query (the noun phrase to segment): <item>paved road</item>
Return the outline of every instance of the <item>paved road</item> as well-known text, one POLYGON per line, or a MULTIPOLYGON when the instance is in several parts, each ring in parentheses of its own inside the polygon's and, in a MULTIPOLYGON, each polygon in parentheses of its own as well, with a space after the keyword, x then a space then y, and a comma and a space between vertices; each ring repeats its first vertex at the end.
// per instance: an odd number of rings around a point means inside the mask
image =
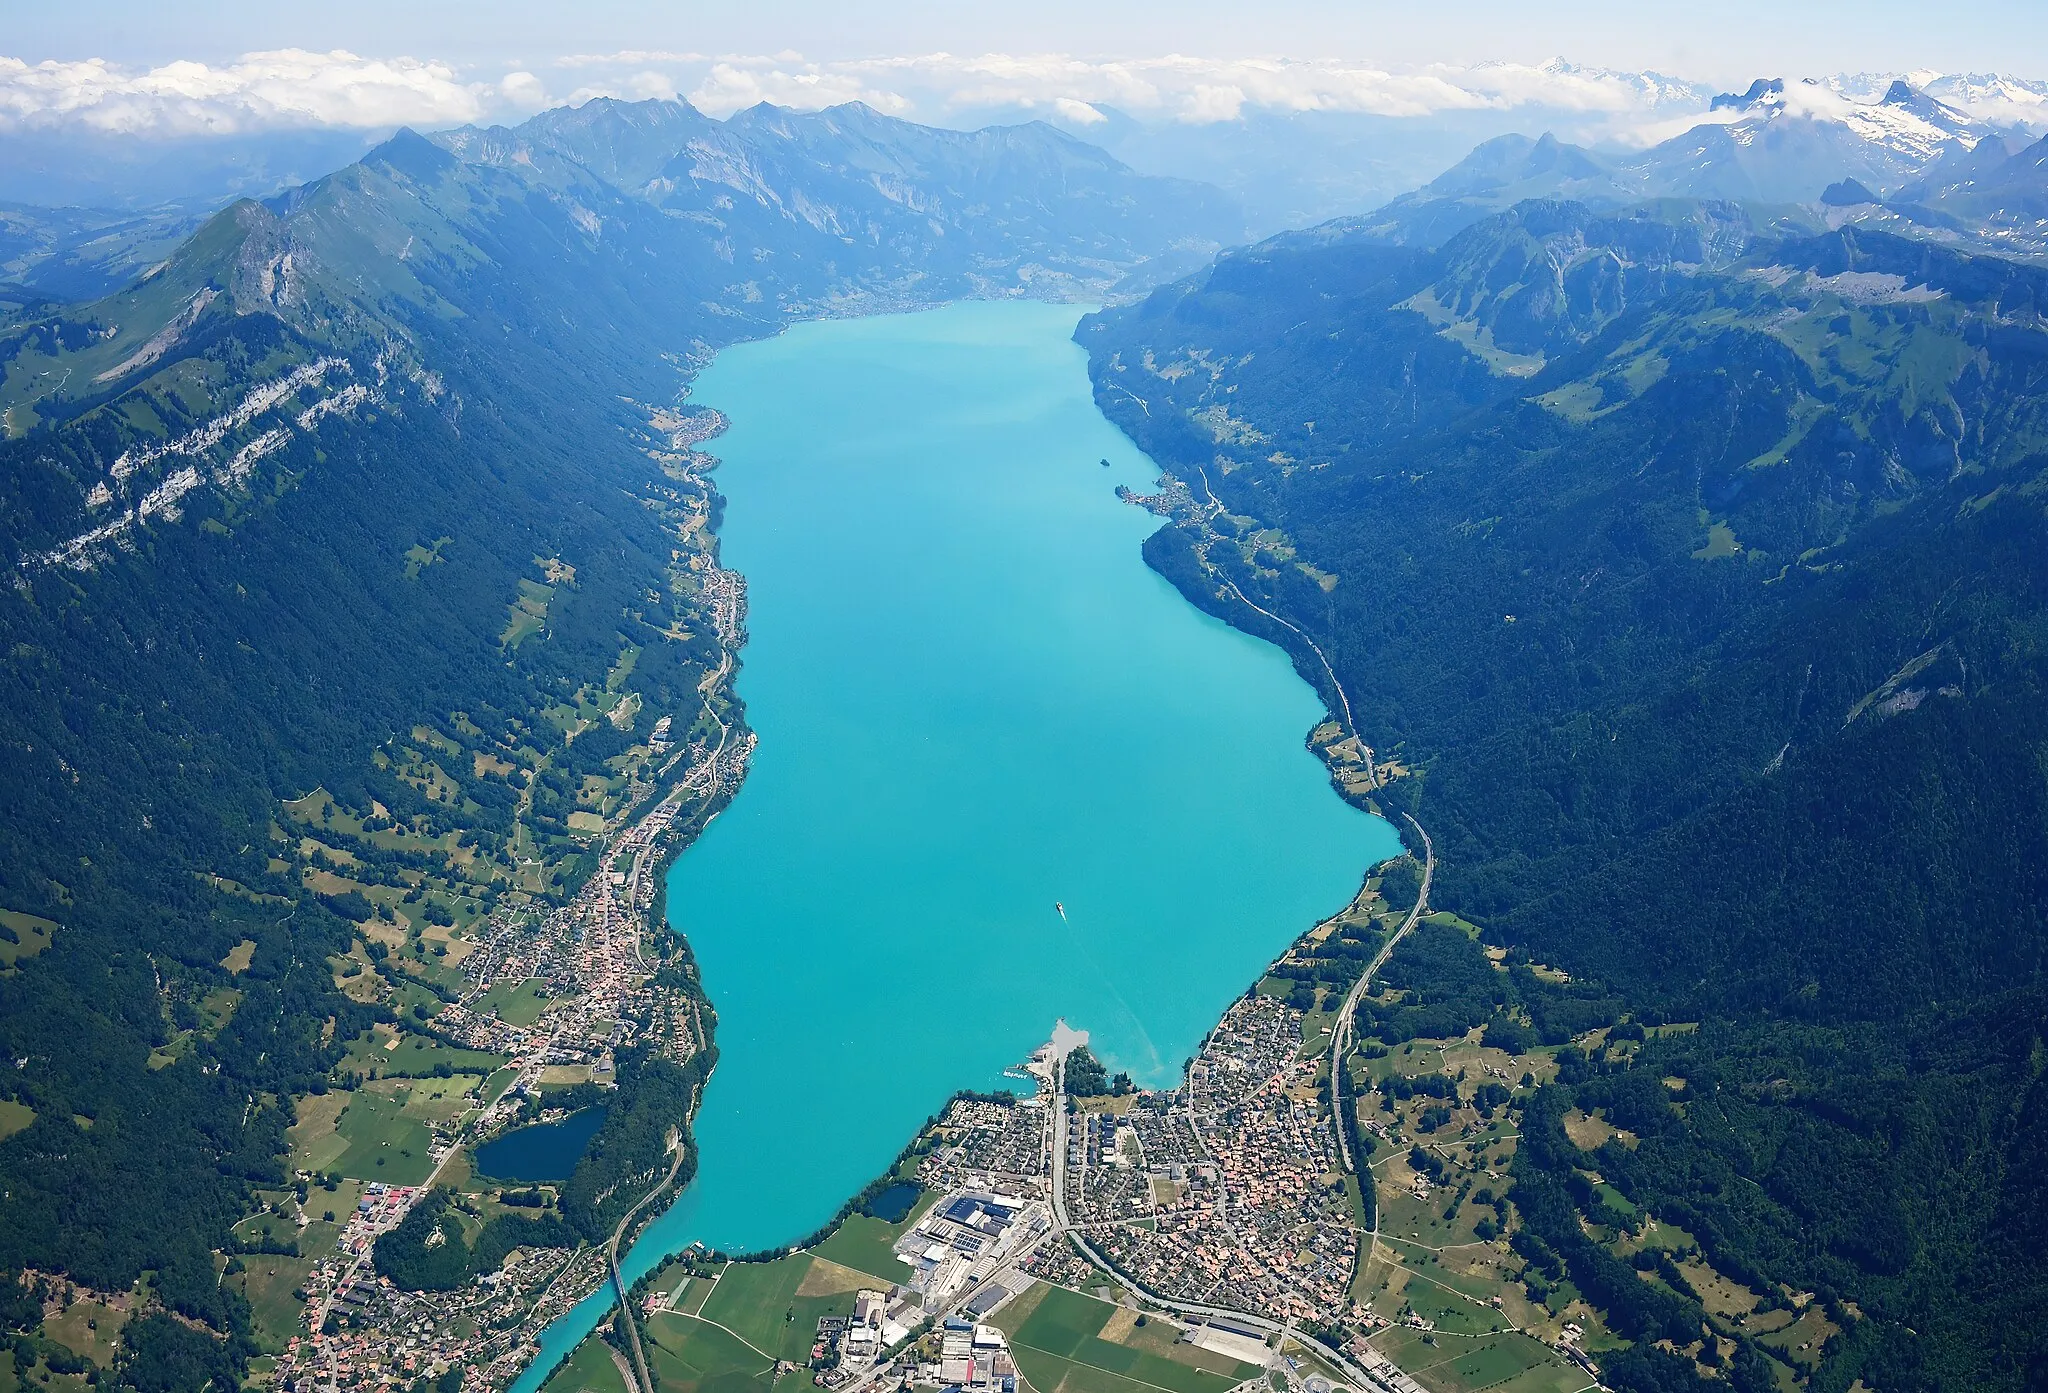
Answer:
MULTIPOLYGON (((1434 866, 1433 845, 1427 833, 1411 815, 1403 815, 1424 843, 1425 857, 1422 881, 1415 904, 1399 928, 1371 960, 1347 994, 1332 1032, 1330 1051, 1334 1101, 1336 1070, 1349 1047, 1357 1004, 1373 978, 1426 910, 1434 866)), ((1350 1151, 1348 1133, 1334 1107, 1333 1122, 1344 1171, 1355 1174, 1359 1173, 1350 1151)), ((1370 1183, 1363 1176, 1360 1183, 1370 1183)))
MULTIPOLYGON (((1306 643, 1323 667, 1331 688, 1337 697, 1345 734, 1353 736, 1357 734, 1347 694, 1340 683, 1326 654, 1310 635, 1295 624, 1252 600, 1227 576, 1218 571, 1217 576, 1237 599, 1256 612, 1289 630, 1306 643)), ((1210 486, 1205 469, 1198 467, 1204 490, 1212 507, 1219 513, 1225 510, 1210 486)), ((1378 786, 1372 750, 1361 742, 1361 749, 1365 756, 1369 786, 1378 786)))
MULTIPOLYGON (((1424 871, 1416 902, 1402 926, 1375 956, 1345 999, 1332 1039, 1331 1057, 1333 1117, 1343 1169, 1356 1176, 1362 1190, 1375 1184, 1370 1169, 1360 1169, 1350 1151, 1348 1133, 1336 1109, 1351 1105, 1337 1090, 1337 1072, 1348 1049, 1356 1005, 1374 974, 1383 966, 1387 958, 1425 912, 1434 866, 1433 844, 1422 826, 1410 815, 1403 815, 1423 841, 1425 850, 1424 871)), ((1376 1258, 1380 1232, 1381 1208, 1374 1196, 1373 1224, 1361 1262, 1361 1272, 1376 1258)))
POLYGON ((619 1302, 620 1315, 626 1326, 632 1348, 634 1365, 638 1373, 640 1393, 656 1393, 656 1387, 648 1372, 636 1319, 633 1313, 628 1290, 623 1280, 618 1260, 618 1249, 624 1235, 637 1214, 673 1183, 685 1151, 679 1139, 671 1134, 672 1161, 667 1175, 641 1198, 620 1220, 607 1245, 607 1257, 612 1283, 619 1302))

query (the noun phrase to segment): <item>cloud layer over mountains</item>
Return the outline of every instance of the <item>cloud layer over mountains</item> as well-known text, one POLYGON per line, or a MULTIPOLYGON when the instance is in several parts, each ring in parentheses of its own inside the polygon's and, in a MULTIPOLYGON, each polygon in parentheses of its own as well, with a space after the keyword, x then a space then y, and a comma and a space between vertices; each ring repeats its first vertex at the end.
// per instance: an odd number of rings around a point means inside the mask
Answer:
POLYGON ((1768 101, 1717 99, 1719 88, 1682 78, 1549 61, 1395 66, 1336 59, 1069 56, 1056 53, 929 54, 818 62, 795 53, 722 55, 649 49, 528 57, 491 66, 291 48, 252 52, 226 62, 181 61, 136 69, 101 60, 32 63, 0 56, 0 202, 140 211, 170 206, 196 213, 237 195, 264 196, 335 170, 402 125, 425 131, 516 124, 542 111, 598 98, 686 100, 700 113, 721 119, 764 102, 805 111, 859 102, 892 117, 963 130, 1047 119, 1140 171, 1218 185, 1245 206, 1253 234, 1369 210, 1433 180, 1486 140, 1540 134, 1619 156, 1696 132, 1702 149, 1743 143, 1760 119, 1802 117, 1777 128, 1811 128, 1854 154, 1866 146, 1886 152, 1878 165, 1829 157, 1825 178, 1776 182, 1809 198, 1834 179, 1853 176, 1880 187, 1902 157, 1916 169, 1956 137, 1965 148, 1990 129, 2031 138, 2048 129, 2048 83, 2001 75, 1869 74, 1762 82, 1768 101))
MULTIPOLYGON (((232 63, 175 62, 143 70, 98 61, 33 63, 0 57, 0 128, 187 137, 313 127, 375 130, 407 125, 430 127, 520 119, 548 106, 604 94, 632 98, 683 96, 709 115, 722 116, 762 101, 810 110, 857 99, 888 113, 942 125, 971 120, 979 113, 1036 114, 1084 128, 1106 122, 1108 109, 1145 121, 1199 124, 1236 120, 1251 112, 1352 114, 1402 120, 1457 113, 1537 110, 1575 122, 1577 136, 1644 143, 1705 111, 1714 88, 1677 78, 1575 66, 1564 61, 1391 68, 1361 62, 1267 58, 1221 60, 1174 55, 1126 59, 1086 59, 1057 54, 959 56, 941 53, 814 64, 795 54, 755 56, 642 51, 576 55, 496 73, 469 72, 436 60, 289 49, 247 54, 232 63)), ((2048 83, 1919 73, 1910 78, 1982 120, 2048 124, 2048 83)), ((1858 75, 1829 84, 1855 98, 1891 76, 1858 75)))
POLYGON ((219 65, 180 61, 145 70, 124 69, 100 60, 36 63, 0 56, 0 124, 12 129, 80 128, 110 134, 174 137, 245 134, 268 129, 303 127, 383 128, 409 124, 460 124, 494 114, 541 90, 526 74, 513 73, 494 83, 469 80, 445 63, 408 58, 364 59, 352 54, 283 50, 247 54, 234 63, 219 65))
MULTIPOLYGON (((1141 59, 1093 60, 1057 55, 987 55, 972 58, 937 54, 819 65, 779 58, 726 59, 715 62, 690 97, 699 107, 715 113, 763 99, 792 103, 821 87, 838 89, 846 99, 963 111, 1009 107, 1063 114, 1087 124, 1106 105, 1139 117, 1201 123, 1238 119, 1247 109, 1340 112, 1410 119, 1445 112, 1535 105, 1602 115, 1639 115, 1677 105, 1696 108, 1703 103, 1700 87, 1660 76, 1578 68, 1560 61, 1537 66, 1512 63, 1395 69, 1338 60, 1256 59, 1217 60, 1176 55, 1141 59)), ((593 66, 629 62, 629 54, 581 60, 593 66)))

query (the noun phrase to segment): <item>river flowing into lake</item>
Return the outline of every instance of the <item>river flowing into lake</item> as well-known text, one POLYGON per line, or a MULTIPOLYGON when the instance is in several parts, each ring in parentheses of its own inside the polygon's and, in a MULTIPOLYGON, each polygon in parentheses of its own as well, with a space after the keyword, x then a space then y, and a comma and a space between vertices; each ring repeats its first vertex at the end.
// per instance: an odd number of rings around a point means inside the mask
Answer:
MULTIPOLYGON (((1090 1033, 1098 1055, 1146 1085, 1171 1085, 1223 1009, 1291 939, 1348 901, 1368 867, 1400 851, 1392 827, 1341 802, 1303 741, 1323 708, 1280 651, 1200 613, 1142 563, 1139 544, 1159 520, 1114 497, 1118 482, 1148 490, 1157 470, 1094 408, 1073 305, 965 303, 926 313, 802 324, 771 340, 725 349, 697 381, 692 399, 731 418, 719 440, 723 561, 749 579, 748 639, 737 689, 761 743, 742 791, 671 872, 667 913, 692 943, 717 1012, 720 1059, 697 1121, 698 1179, 640 1239, 625 1266, 628 1281, 695 1239, 731 1252, 788 1243, 810 1233, 887 1163, 955 1088, 997 1089, 1061 1018, 1090 1033)), ((529 1391, 609 1306, 603 1292, 555 1325, 517 1393, 529 1391)))

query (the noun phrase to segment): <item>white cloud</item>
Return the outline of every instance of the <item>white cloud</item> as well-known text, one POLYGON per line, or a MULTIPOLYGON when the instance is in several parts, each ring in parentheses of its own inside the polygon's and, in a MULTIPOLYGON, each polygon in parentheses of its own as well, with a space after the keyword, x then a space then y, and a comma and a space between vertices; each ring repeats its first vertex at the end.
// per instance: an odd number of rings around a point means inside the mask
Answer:
POLYGON ((508 105, 520 111, 535 112, 545 109, 552 101, 542 81, 530 72, 521 70, 506 75, 498 84, 498 94, 508 105))
MULTIPOLYGON (((228 64, 177 62, 141 71, 101 61, 32 64, 0 57, 0 130, 66 124, 119 134, 225 134, 292 126, 374 129, 409 124, 428 129, 479 121, 515 121, 557 102, 596 97, 686 99, 716 117, 765 101, 809 110, 857 100, 891 114, 948 124, 991 111, 1045 113, 1077 126, 1099 126, 1112 106, 1147 121, 1223 122, 1261 111, 1354 113, 1413 120, 1447 113, 1525 111, 1580 138, 1648 139, 1700 123, 1712 88, 1662 76, 1578 67, 1562 61, 1398 68, 1348 60, 1271 58, 1214 59, 1182 55, 1105 59, 1058 54, 926 54, 814 63, 795 53, 724 55, 649 49, 543 59, 504 73, 477 73, 434 60, 286 50, 248 54, 228 64)), ((1991 77, 1921 75, 1934 91, 1968 110, 2048 121, 2048 85, 1991 77)), ((1802 89, 1791 100, 1817 105, 1846 101, 1841 91, 1802 89)), ((1856 94, 1882 77, 1835 80, 1856 94)))
POLYGON ((339 49, 325 54, 293 49, 248 54, 230 65, 176 62, 145 70, 125 69, 103 61, 30 63, 0 57, 0 128, 76 124, 107 133, 172 135, 223 134, 290 126, 373 128, 401 125, 442 126, 476 120, 500 100, 512 101, 531 92, 517 84, 502 92, 488 84, 466 81, 448 64, 411 58, 365 59, 339 49))
POLYGON ((887 114, 908 115, 913 103, 896 92, 871 86, 856 72, 793 61, 792 54, 761 58, 733 57, 714 62, 705 78, 688 96, 692 104, 709 115, 720 117, 764 101, 783 106, 813 110, 854 101, 864 102, 887 114))
POLYGON ((627 81, 626 90, 630 97, 637 100, 674 100, 678 94, 676 85, 670 77, 660 72, 650 70, 637 73, 627 81))
POLYGON ((1245 91, 1234 85, 1199 84, 1185 97, 1179 117, 1190 124, 1206 124, 1239 120, 1246 100, 1245 91))
POLYGON ((287 126, 374 128, 408 124, 429 128, 487 120, 519 119, 550 104, 604 95, 636 99, 682 95, 716 117, 764 101, 808 110, 858 100, 889 113, 939 121, 990 108, 1046 112, 1083 126, 1104 121, 1102 107, 1115 106, 1143 118, 1203 123, 1233 120, 1250 110, 1353 112, 1419 118, 1436 112, 1537 106, 1628 119, 1705 105, 1699 89, 1662 79, 1576 68, 1562 63, 1395 70, 1355 62, 1277 58, 1219 60, 1178 55, 1104 60, 1058 54, 912 55, 819 64, 794 53, 715 56, 657 49, 569 55, 536 67, 562 75, 547 81, 525 66, 490 80, 441 61, 411 58, 366 59, 342 50, 256 52, 220 66, 184 61, 140 71, 100 61, 34 64, 0 57, 0 128, 71 123, 111 133, 224 134, 287 126))
MULTIPOLYGON (((1540 106, 1572 112, 1628 118, 1678 106, 1695 111, 1704 106, 1704 89, 1672 79, 1575 67, 1569 64, 1488 64, 1467 68, 1438 66, 1398 71, 1356 62, 1275 58, 1220 60, 1177 55, 1138 59, 1086 60, 1064 55, 986 55, 970 58, 939 54, 806 66, 808 72, 851 75, 904 94, 922 111, 929 103, 945 111, 1008 106, 1057 109, 1061 101, 1120 107, 1142 117, 1165 117, 1197 123, 1237 119, 1247 108, 1286 111, 1329 111, 1418 118, 1444 111, 1540 106)), ((773 69, 771 60, 756 60, 756 69, 773 69)))
POLYGON ((562 56, 554 60, 556 66, 571 68, 587 68, 607 66, 694 65, 710 61, 706 54, 660 50, 622 50, 613 53, 600 55, 584 54, 562 56))

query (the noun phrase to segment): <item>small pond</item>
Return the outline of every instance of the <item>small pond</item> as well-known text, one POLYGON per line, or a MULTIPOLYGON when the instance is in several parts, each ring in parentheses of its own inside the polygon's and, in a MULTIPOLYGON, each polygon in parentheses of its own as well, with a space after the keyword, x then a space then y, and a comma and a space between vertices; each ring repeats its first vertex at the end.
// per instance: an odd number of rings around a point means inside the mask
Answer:
POLYGON ((477 1148, 474 1157, 477 1172, 493 1179, 528 1183, 566 1181, 605 1118, 604 1108, 592 1107, 578 1111, 558 1121, 519 1127, 477 1148))
POLYGON ((921 1187, 913 1182, 899 1181, 884 1188, 868 1199, 865 1209, 871 1216, 892 1224, 899 1223, 909 1215, 921 1194, 921 1187))

